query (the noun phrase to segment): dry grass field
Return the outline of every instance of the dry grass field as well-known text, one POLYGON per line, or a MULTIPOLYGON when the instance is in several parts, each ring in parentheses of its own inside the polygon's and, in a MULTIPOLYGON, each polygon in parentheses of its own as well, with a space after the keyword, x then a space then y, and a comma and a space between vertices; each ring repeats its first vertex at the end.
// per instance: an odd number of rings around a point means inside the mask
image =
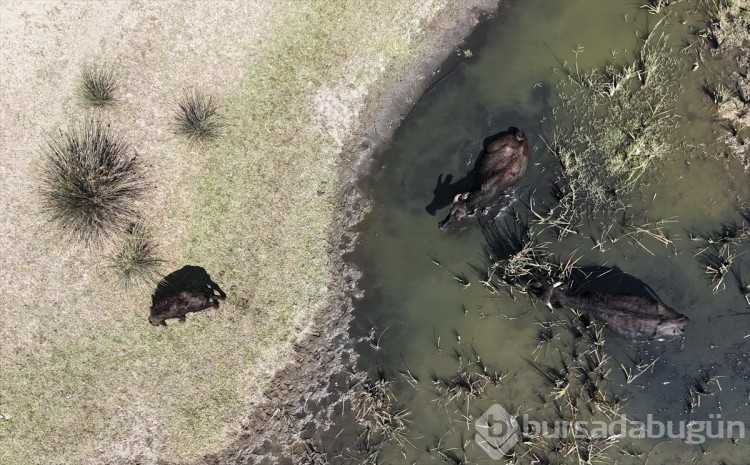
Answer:
POLYGON ((0 464, 153 463, 159 459, 186 461, 221 448, 238 428, 239 418, 257 403, 272 376, 288 360, 293 342, 302 336, 313 314, 325 306, 332 271, 328 233, 337 205, 336 190, 340 153, 357 125, 368 97, 388 73, 396 73, 421 53, 431 23, 441 12, 471 8, 461 0, 289 0, 152 2, 147 0, 25 1, 0 0, 0 165, 3 220, 0 224, 0 294, 8 297, 0 318, 0 464), (126 241, 123 232, 91 245, 61 233, 55 222, 48 222, 40 206, 40 179, 49 140, 86 121, 100 121, 138 154, 147 190, 133 205, 155 250, 159 277, 188 265, 203 267, 228 296, 219 309, 189 315, 184 325, 171 319, 167 328, 149 326, 147 318, 155 283, 138 282, 125 286, 116 273, 116 255, 126 241), (216 140, 193 143, 174 129, 179 100, 194 89, 215 99, 223 126, 216 140), (115 78, 113 104, 91 106, 80 94, 85 70, 102 69, 115 78))

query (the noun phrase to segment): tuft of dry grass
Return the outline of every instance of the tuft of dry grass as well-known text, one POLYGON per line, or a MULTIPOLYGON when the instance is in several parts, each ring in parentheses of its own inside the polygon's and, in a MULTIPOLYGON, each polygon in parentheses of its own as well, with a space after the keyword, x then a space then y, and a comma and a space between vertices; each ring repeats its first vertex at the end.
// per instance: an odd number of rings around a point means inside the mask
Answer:
POLYGON ((109 257, 109 266, 121 284, 127 288, 133 285, 139 284, 154 285, 159 281, 159 266, 163 264, 163 260, 158 257, 157 245, 154 239, 149 233, 143 223, 139 222, 131 225, 119 249, 109 257))
MULTIPOLYGON (((408 417, 412 414, 407 410, 396 407, 397 400, 392 391, 392 382, 380 377, 376 379, 367 379, 363 382, 358 398, 356 408, 356 418, 359 423, 365 426, 374 433, 383 435, 386 441, 393 441, 402 447, 410 443, 407 436, 408 430, 408 417)), ((382 447, 382 440, 379 446, 382 447)))
POLYGON ((94 120, 77 125, 48 141, 44 153, 39 183, 42 213, 64 233, 89 244, 125 231, 131 223, 138 218, 137 202, 141 199, 147 186, 139 158, 127 143, 112 132, 107 124, 94 120))
POLYGON ((725 224, 719 229, 704 235, 691 236, 691 240, 701 243, 696 254, 710 281, 711 289, 714 294, 726 289, 726 277, 733 275, 741 295, 746 295, 748 286, 742 281, 739 266, 734 262, 748 251, 745 246, 750 243, 750 227, 747 223, 750 219, 750 209, 741 202, 737 211, 743 219, 742 223, 725 224))
POLYGON ((119 87, 117 77, 113 69, 100 65, 89 65, 83 69, 79 91, 81 99, 87 104, 94 107, 102 107, 112 105, 116 103, 116 97, 119 87))
POLYGON ((224 125, 220 114, 218 105, 214 97, 203 93, 193 88, 192 90, 184 91, 178 103, 179 110, 175 113, 175 129, 177 133, 186 136, 191 143, 203 143, 214 140, 219 136, 224 125))

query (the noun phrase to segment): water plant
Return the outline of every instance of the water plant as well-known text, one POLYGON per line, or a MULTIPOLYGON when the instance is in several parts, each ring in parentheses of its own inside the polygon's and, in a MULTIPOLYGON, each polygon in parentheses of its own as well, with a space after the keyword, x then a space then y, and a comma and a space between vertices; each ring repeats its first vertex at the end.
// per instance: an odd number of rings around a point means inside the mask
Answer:
POLYGON ((101 107, 114 104, 116 101, 116 94, 119 87, 116 74, 111 68, 100 65, 89 65, 83 69, 81 77, 81 82, 79 90, 79 95, 86 104, 96 107, 101 107))
POLYGON ((552 342, 560 336, 553 329, 556 324, 555 322, 539 322, 540 329, 537 333, 537 338, 538 340, 536 348, 532 351, 532 355, 534 355, 534 361, 536 361, 541 352, 542 348, 548 349, 552 342))
POLYGON ((656 14, 661 13, 664 8, 670 4, 670 0, 650 0, 639 8, 644 9, 650 14, 656 14))
POLYGON ((695 409, 700 407, 701 401, 701 397, 706 397, 715 395, 715 393, 710 386, 713 384, 720 390, 722 389, 719 380, 722 376, 716 376, 709 370, 701 370, 698 375, 687 383, 687 397, 686 399, 689 411, 691 412, 695 409))
POLYGON ((407 367, 406 369, 399 372, 399 373, 407 384, 409 384, 414 390, 419 390, 418 383, 419 385, 419 380, 407 367))
POLYGON ((387 441, 394 441, 402 447, 410 443, 406 435, 408 431, 407 424, 411 412, 405 409, 400 409, 395 406, 397 400, 392 391, 392 381, 384 379, 382 373, 377 379, 367 378, 362 384, 356 407, 356 420, 373 431, 383 435, 387 441))
POLYGON ((547 222, 562 225, 570 225, 592 213, 612 213, 627 209, 626 199, 641 186, 643 175, 649 172, 653 165, 674 148, 668 135, 676 123, 676 99, 678 94, 680 73, 677 59, 672 52, 666 33, 660 32, 664 17, 642 37, 634 57, 626 63, 613 63, 587 71, 579 69, 577 56, 584 51, 580 47, 574 51, 576 58, 574 66, 562 62, 558 69, 565 77, 558 87, 558 95, 561 103, 552 120, 553 128, 543 137, 547 149, 560 163, 561 175, 558 181, 556 198, 561 206, 546 212, 547 222))
POLYGON ((706 267, 706 273, 710 279, 712 287, 712 293, 716 294, 721 290, 726 289, 725 278, 731 273, 734 262, 738 255, 731 252, 729 247, 723 247, 722 252, 717 254, 711 253, 704 255, 703 261, 706 267))
POLYGON ((637 378, 649 370, 653 371, 654 365, 662 357, 658 357, 651 362, 647 363, 640 361, 633 361, 633 366, 627 367, 621 363, 620 366, 622 370, 626 377, 626 383, 629 384, 633 383, 637 378))
POLYGON ((548 250, 551 243, 539 241, 539 237, 545 229, 537 230, 528 228, 521 221, 516 221, 511 224, 499 225, 493 222, 483 223, 483 232, 487 243, 485 250, 487 258, 485 270, 475 269, 480 275, 480 281, 488 291, 494 294, 504 289, 512 297, 515 290, 525 294, 530 292, 538 293, 542 287, 553 282, 566 280, 575 267, 578 259, 571 257, 564 262, 558 262, 548 250))
POLYGON ((71 128, 48 141, 44 149, 39 184, 42 213, 63 232, 88 244, 109 236, 126 231, 138 219, 137 202, 142 197, 147 185, 141 164, 136 154, 127 143, 112 133, 109 126, 99 121, 89 121, 71 128))
POLYGON ((178 103, 179 108, 175 116, 175 129, 177 133, 186 136, 191 143, 201 143, 210 141, 217 138, 220 134, 223 127, 224 123, 218 111, 218 104, 214 98, 195 89, 184 91, 178 103))
POLYGON ((741 250, 745 245, 750 244, 750 209, 740 201, 738 212, 744 220, 740 223, 729 223, 723 225, 718 229, 707 234, 691 235, 691 240, 700 242, 696 255, 710 280, 712 290, 714 294, 726 288, 725 281, 728 275, 733 275, 740 291, 746 297, 748 293, 747 286, 741 278, 739 269, 735 263, 739 257, 745 254, 748 250, 741 250))
POLYGON ((380 342, 382 337, 385 333, 390 327, 390 325, 384 329, 380 334, 380 335, 376 337, 376 330, 375 326, 371 327, 368 338, 370 347, 377 351, 381 350, 380 342))

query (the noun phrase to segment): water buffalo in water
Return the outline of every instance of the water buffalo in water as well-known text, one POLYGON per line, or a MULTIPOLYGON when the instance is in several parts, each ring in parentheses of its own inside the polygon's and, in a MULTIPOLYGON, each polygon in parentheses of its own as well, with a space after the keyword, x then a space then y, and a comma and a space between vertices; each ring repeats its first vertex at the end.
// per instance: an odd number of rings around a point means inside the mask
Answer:
POLYGON ((526 171, 528 163, 528 143, 524 132, 519 129, 512 127, 502 133, 488 145, 477 161, 475 166, 476 178, 470 190, 462 194, 456 195, 449 214, 439 225, 440 230, 445 230, 450 223, 475 215, 477 210, 491 207, 506 190, 516 184, 526 171))
POLYGON ((671 308, 656 300, 648 297, 622 294, 589 293, 577 294, 570 293, 562 283, 555 283, 544 291, 541 299, 543 303, 551 308, 569 307, 587 314, 593 319, 603 322, 614 332, 623 337, 631 339, 666 339, 682 335, 689 319, 671 308))
POLYGON ((175 295, 165 298, 154 304, 151 308, 149 320, 150 324, 156 326, 162 325, 167 326, 165 319, 177 318, 184 322, 186 313, 201 311, 208 308, 219 307, 219 299, 223 299, 225 295, 215 295, 212 290, 205 290, 201 291, 183 291, 175 295))

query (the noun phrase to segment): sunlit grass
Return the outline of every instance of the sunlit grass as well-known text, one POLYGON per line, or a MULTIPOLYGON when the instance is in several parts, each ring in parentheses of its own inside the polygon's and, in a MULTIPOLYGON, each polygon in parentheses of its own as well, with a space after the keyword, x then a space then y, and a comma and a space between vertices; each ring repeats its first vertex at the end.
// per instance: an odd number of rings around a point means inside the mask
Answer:
POLYGON ((156 242, 142 223, 134 223, 130 228, 120 247, 110 258, 110 267, 120 283, 127 288, 135 284, 155 285, 160 279, 158 268, 163 262, 158 255, 156 242))
MULTIPOLYGON (((173 215, 164 222, 186 226, 167 251, 183 263, 203 266, 229 295, 219 312, 205 312, 183 325, 170 325, 168 332, 147 324, 150 295, 140 292, 131 302, 129 290, 114 290, 118 306, 76 315, 65 323, 91 335, 71 341, 63 327, 44 353, 30 354, 0 373, 0 382, 1 414, 11 414, 12 422, 0 421, 6 453, 18 463, 48 462, 83 463, 121 445, 127 450, 131 436, 143 437, 144 456, 132 451, 130 463, 143 463, 151 452, 168 461, 191 461, 228 443, 242 416, 258 399, 273 373, 289 359, 290 347, 310 321, 312 314, 327 305, 332 277, 330 227, 339 214, 336 198, 342 145, 320 122, 331 115, 319 106, 315 97, 324 92, 357 115, 367 102, 364 92, 396 74, 424 48, 425 24, 438 10, 406 2, 378 1, 365 8, 345 1, 282 4, 274 13, 277 24, 248 61, 240 63, 243 78, 221 96, 222 136, 183 153, 186 172, 198 175, 179 179, 178 200, 162 209, 173 215), (363 91, 347 101, 340 91, 356 84, 363 91)), ((123 256, 125 275, 136 275, 144 257, 154 256, 148 243, 136 241, 123 256)), ((154 109, 165 117, 146 120, 169 133, 177 105, 154 109)), ((398 421, 406 421, 406 412, 391 412, 392 438, 403 441, 398 421)), ((360 121, 333 121, 332 127, 347 137, 360 121)), ((148 172, 169 190, 175 180, 165 173, 148 172)), ((132 222, 130 218, 115 228, 125 233, 132 222)), ((215 102, 203 102, 204 116, 215 102)), ((86 289, 81 301, 92 294, 86 289)))

